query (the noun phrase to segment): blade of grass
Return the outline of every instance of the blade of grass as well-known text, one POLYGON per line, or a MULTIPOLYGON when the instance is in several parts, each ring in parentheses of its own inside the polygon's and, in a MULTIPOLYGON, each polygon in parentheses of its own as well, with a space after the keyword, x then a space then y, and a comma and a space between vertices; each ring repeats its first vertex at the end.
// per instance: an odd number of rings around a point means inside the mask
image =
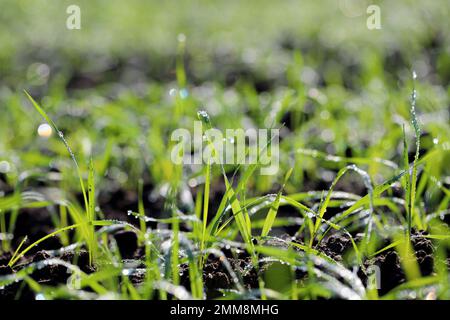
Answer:
POLYGON ((414 87, 411 99, 411 107, 410 111, 411 115, 411 119, 415 134, 416 149, 412 168, 411 180, 409 204, 410 211, 409 212, 410 216, 409 221, 410 225, 409 226, 409 239, 411 235, 412 221, 415 214, 415 199, 416 195, 417 175, 417 163, 419 159, 420 147, 420 137, 421 131, 417 120, 416 111, 416 105, 417 93, 414 87))
MULTIPOLYGON (((202 253, 205 249, 204 244, 205 246, 205 241, 207 234, 207 226, 208 212, 209 204, 210 182, 210 176, 211 164, 208 158, 208 163, 206 164, 205 181, 203 204, 203 229, 200 249, 202 253)), ((203 265, 203 260, 202 258, 201 265, 203 265)))
MULTIPOLYGON (((320 207, 318 214, 318 218, 316 221, 310 240, 310 246, 312 246, 314 240, 318 230, 319 230, 321 222, 330 201, 333 190, 339 180, 346 172, 350 170, 354 171, 360 175, 363 179, 365 185, 368 190, 368 202, 371 212, 371 217, 372 219, 373 205, 373 200, 375 193, 372 186, 370 179, 367 173, 359 168, 355 165, 350 165, 343 168, 338 172, 329 189, 325 198, 320 207)), ((368 234, 370 232, 371 222, 369 222, 368 234)))
POLYGON ((8 266, 12 267, 11 261, 14 261, 20 250, 23 245, 26 241, 27 240, 27 236, 25 236, 22 240, 12 256, 9 262, 8 261, 8 266))
POLYGON ((405 204, 406 204, 407 226, 407 234, 409 238, 410 236, 412 224, 411 205, 410 201, 411 197, 411 179, 409 167, 408 150, 408 145, 406 139, 406 137, 405 128, 403 124, 402 128, 403 134, 403 158, 405 174, 404 178, 405 182, 405 195, 406 199, 405 204))
POLYGON ((56 124, 53 121, 39 105, 29 94, 25 89, 24 92, 29 100, 30 100, 35 109, 37 110, 47 123, 51 125, 60 138, 64 144, 69 153, 71 158, 75 165, 79 179, 80 184, 85 204, 86 211, 88 211, 88 201, 86 192, 80 168, 79 167, 74 154, 71 149, 62 132, 58 128, 56 124))
MULTIPOLYGON (((138 209, 139 215, 141 218, 139 221, 140 228, 142 235, 145 235, 146 231, 145 214, 145 210, 143 202, 143 179, 139 179, 138 184, 138 209)), ((144 239, 142 236, 140 239, 141 244, 143 243, 144 239)))
POLYGON ((269 210, 262 229, 261 233, 261 237, 267 236, 269 232, 271 229, 276 217, 280 202, 282 191, 284 188, 291 174, 292 174, 293 168, 291 168, 287 173, 285 176, 283 184, 275 200, 269 210))
POLYGON ((88 243, 89 249, 89 262, 91 266, 96 255, 96 250, 97 252, 96 246, 95 231, 94 226, 90 224, 95 220, 95 196, 94 165, 91 157, 89 164, 88 187, 88 202, 89 206, 88 211, 89 233, 89 239, 88 243))
MULTIPOLYGON (((83 224, 74 224, 69 226, 68 226, 57 230, 37 240, 27 247, 13 258, 9 260, 8 266, 12 267, 17 261, 29 251, 33 248, 40 244, 42 242, 50 238, 55 236, 60 233, 63 232, 74 229, 83 227, 83 224)), ((93 221, 88 225, 99 226, 109 226, 117 223, 116 221, 108 220, 96 220, 98 221, 93 221)), ((84 226, 85 226, 89 224, 84 224, 84 226)))
POLYGON ((226 194, 228 195, 228 199, 237 225, 242 237, 246 244, 253 248, 253 245, 251 237, 251 224, 246 210, 243 211, 239 201, 237 198, 235 193, 226 176, 225 175, 226 194))

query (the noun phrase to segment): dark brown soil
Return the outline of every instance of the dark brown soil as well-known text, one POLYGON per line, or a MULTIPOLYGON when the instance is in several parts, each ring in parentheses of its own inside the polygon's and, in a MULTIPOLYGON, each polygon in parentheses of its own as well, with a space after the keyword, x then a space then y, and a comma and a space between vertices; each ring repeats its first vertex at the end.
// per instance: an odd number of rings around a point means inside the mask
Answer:
MULTIPOLYGON (((373 265, 379 267, 380 273, 380 282, 379 294, 383 295, 407 280, 401 265, 401 258, 395 249, 391 248, 364 262, 364 266, 366 269, 373 265)), ((414 232, 411 240, 415 254, 422 276, 427 276, 433 273, 434 254, 435 248, 431 240, 423 237, 424 233, 414 232)), ((351 249, 352 245, 349 237, 345 235, 335 234, 325 239, 319 246, 320 250, 337 261, 342 261, 344 253, 351 249)), ((367 281, 367 276, 361 269, 358 274, 361 279, 367 281)), ((389 245, 386 241, 385 245, 389 245)))
MULTIPOLYGON (((381 287, 378 292, 381 296, 405 281, 405 275, 402 269, 400 257, 394 249, 390 249, 364 262, 366 268, 372 265, 378 266, 381 273, 381 287)), ((207 299, 216 298, 222 296, 221 289, 228 290, 236 288, 232 278, 220 259, 210 254, 204 265, 203 278, 207 299)), ((258 289, 258 275, 262 274, 269 264, 259 266, 259 271, 252 267, 250 257, 244 252, 237 254, 229 250, 223 250, 232 268, 247 289, 258 289)), ((422 276, 433 274, 433 257, 434 247, 432 242, 420 233, 415 233, 412 242, 422 276)), ((346 251, 351 250, 352 245, 348 236, 335 234, 323 239, 318 248, 336 261, 343 261, 346 251)), ((138 247, 137 235, 131 231, 120 231, 113 235, 123 259, 141 258, 142 250, 138 247)), ((53 285, 66 283, 70 274, 64 266, 52 265, 36 271, 30 276, 40 284, 53 285)), ((84 249, 78 252, 64 252, 59 258, 65 261, 78 265, 83 272, 90 273, 96 270, 90 266, 88 254, 84 249)), ((0 299, 14 299, 19 291, 21 299, 33 299, 34 295, 28 287, 22 281, 13 284, 0 291, 0 299)), ((21 261, 16 270, 20 269, 21 265, 44 260, 51 257, 46 250, 40 250, 21 261)), ((12 253, 5 253, 0 258, 0 275, 10 274, 16 271, 6 266, 12 253)), ((189 274, 187 265, 181 265, 181 284, 189 290, 190 286, 189 274)), ((145 280, 141 277, 130 278, 134 284, 138 284, 145 280)), ((365 282, 367 277, 361 269, 357 275, 365 282)), ((307 274, 302 272, 297 275, 303 279, 307 274)))
MULTIPOLYGON (((53 286, 66 283, 71 274, 67 269, 67 268, 61 265, 48 265, 43 268, 35 270, 31 275, 31 278, 40 284, 51 286, 53 286)), ((22 291, 20 297, 23 300, 34 299, 34 294, 23 281, 6 286, 5 290, 0 290, 0 300, 7 300, 14 299, 19 291, 22 291)), ((66 252, 57 258, 59 258, 64 261, 76 264, 85 273, 91 273, 96 270, 89 265, 89 256, 86 250, 82 250, 78 252, 66 252)), ((0 257, 0 276, 11 274, 15 272, 25 265, 29 263, 42 261, 51 258, 48 252, 44 250, 42 250, 34 254, 28 262, 22 265, 19 265, 12 269, 6 265, 11 256, 9 253, 0 257)))
MULTIPOLYGON (((203 280, 207 299, 211 299, 221 297, 222 295, 221 289, 227 290, 236 289, 236 285, 233 281, 232 277, 224 266, 221 260, 214 256, 209 256, 204 266, 203 273, 203 280)), ((258 276, 264 269, 256 270, 251 265, 251 261, 249 257, 243 258, 227 257, 228 260, 233 270, 240 279, 244 285, 244 288, 249 289, 254 289, 258 288, 258 276)), ((187 266, 184 266, 181 275, 181 284, 187 288, 190 288, 190 281, 187 266)))
MULTIPOLYGON (((406 282, 406 278, 403 270, 401 266, 401 258, 395 249, 390 249, 367 261, 366 260, 365 265, 367 267, 373 265, 380 267, 381 283, 381 287, 379 290, 379 294, 383 295, 402 283, 406 282)), ((422 237, 422 233, 416 233, 412 239, 412 243, 417 261, 421 272, 422 276, 427 276, 432 274, 433 272, 434 247, 430 239, 422 237)))

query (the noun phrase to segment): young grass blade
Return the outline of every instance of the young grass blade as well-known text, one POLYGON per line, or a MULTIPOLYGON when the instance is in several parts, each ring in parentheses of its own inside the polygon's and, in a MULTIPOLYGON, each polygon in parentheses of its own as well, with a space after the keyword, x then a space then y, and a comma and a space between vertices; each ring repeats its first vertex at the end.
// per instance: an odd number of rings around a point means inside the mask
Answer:
POLYGON ((14 261, 21 248, 26 241, 27 240, 27 236, 25 236, 22 241, 21 241, 19 245, 12 256, 9 262, 8 261, 8 265, 10 268, 13 264, 12 261, 14 261))
MULTIPOLYGON (((208 226, 209 234, 215 235, 216 234, 222 219, 226 211, 226 207, 229 203, 228 196, 229 196, 227 192, 225 192, 215 216, 214 217, 208 226)), ((244 187, 249 177, 251 176, 258 166, 255 164, 250 164, 244 172, 236 188, 236 192, 240 192, 244 187)))
POLYGON ((184 34, 180 34, 179 36, 178 34, 178 44, 176 62, 176 77, 179 88, 182 89, 186 87, 187 78, 186 75, 184 63, 186 42, 186 38, 184 34))
POLYGON ((412 220, 414 216, 415 211, 414 207, 415 203, 416 188, 417 180, 417 163, 419 158, 420 144, 420 136, 421 132, 418 123, 416 115, 416 105, 417 93, 414 87, 411 99, 411 107, 410 111, 411 115, 411 119, 415 134, 416 148, 413 164, 411 178, 411 182, 409 198, 410 216, 409 221, 410 225, 408 227, 409 233, 409 237, 411 236, 412 220))
MULTIPOLYGON (((229 202, 239 230, 245 242, 253 249, 253 244, 251 240, 251 223, 248 214, 246 210, 242 210, 242 208, 234 190, 233 189, 227 177, 223 164, 220 164, 221 171, 225 181, 226 187, 225 196, 220 205, 219 209, 225 209, 226 202, 225 199, 229 202)), ((203 124, 205 124, 208 129, 212 129, 210 117, 207 112, 202 110, 197 113, 199 120, 201 120, 203 124)), ((218 210, 219 215, 216 215, 217 219, 214 219, 211 223, 212 229, 208 230, 210 235, 218 225, 220 221, 220 217, 218 217, 223 211, 218 210)), ((207 136, 208 145, 212 147, 213 151, 216 152, 213 144, 207 136)), ((252 167, 251 171, 255 169, 252 167)), ((206 195, 206 189, 205 191, 205 197, 206 195)))
POLYGON ((145 212, 145 210, 143 202, 143 179, 139 179, 138 184, 138 209, 139 215, 142 219, 139 219, 140 228, 142 235, 141 239, 140 237, 140 241, 142 244, 144 240, 143 236, 145 235, 146 231, 145 212))
MULTIPOLYGON (((203 252, 205 243, 205 240, 207 232, 207 228, 208 210, 209 204, 210 182, 210 176, 211 164, 209 158, 206 167, 205 180, 203 208, 203 229, 201 243, 200 249, 202 253, 203 252)), ((203 265, 203 261, 202 259, 202 263, 203 265)))
MULTIPOLYGON (((88 187, 88 202, 89 206, 88 211, 88 219, 89 225, 95 220, 95 196, 94 165, 91 157, 89 164, 88 187)), ((90 225, 89 226, 89 239, 88 243, 89 247, 89 257, 90 263, 92 266, 93 259, 96 253, 96 247, 95 230, 93 225, 90 225)))
MULTIPOLYGON (((406 170, 403 170, 398 174, 379 185, 374 188, 373 191, 373 196, 376 197, 378 196, 391 187, 394 183, 400 179, 406 174, 406 170)), ((370 199, 369 195, 366 195, 354 203, 351 207, 347 209, 341 214, 339 218, 335 223, 338 223, 343 220, 349 215, 358 209, 365 205, 369 204, 370 200, 370 199)))
POLYGON ((292 174, 293 168, 291 168, 286 175, 281 189, 280 190, 275 200, 269 210, 267 216, 265 220, 261 234, 261 237, 267 236, 271 229, 276 217, 280 202, 282 191, 284 188, 291 174, 292 174))
POLYGON ((409 168, 408 149, 408 145, 406 139, 406 137, 405 128, 403 124, 402 128, 403 132, 403 158, 405 174, 404 181, 405 179, 405 195, 406 199, 405 203, 408 227, 407 228, 407 234, 409 238, 410 236, 412 223, 411 206, 410 197, 411 199, 410 193, 411 195, 411 177, 409 168))
POLYGON ((404 239, 404 241, 401 241, 395 248, 400 257, 400 262, 403 269, 408 280, 419 279, 421 276, 419 265, 416 257, 414 253, 414 249, 410 240, 411 239, 405 239, 404 236, 400 236, 394 237, 395 240, 404 239))
POLYGON ((253 247, 253 244, 251 238, 251 224, 246 209, 244 212, 242 209, 239 201, 237 198, 235 193, 226 176, 224 176, 226 187, 226 193, 231 206, 231 209, 235 218, 238 228, 245 242, 246 243, 253 247))
POLYGON ((339 180, 350 168, 350 165, 339 170, 328 191, 324 201, 322 201, 318 214, 318 220, 316 217, 316 221, 314 227, 313 232, 310 239, 310 248, 312 245, 316 234, 319 229, 321 222, 322 219, 324 215, 329 204, 332 192, 335 186, 339 180))
MULTIPOLYGON (((14 256, 14 259, 9 260, 8 266, 12 267, 17 261, 29 251, 44 241, 55 236, 60 233, 70 230, 85 227, 87 223, 77 223, 57 230, 37 240, 31 244, 19 253, 14 256)), ((108 226, 116 224, 122 224, 125 222, 110 220, 98 220, 90 222, 90 225, 95 226, 108 226)), ((138 231, 137 228, 133 230, 138 231)))
POLYGON ((92 158, 91 157, 89 164, 88 186, 88 198, 89 206, 88 215, 88 219, 90 222, 94 220, 95 220, 95 193, 94 172, 94 167, 92 158))
POLYGON ((39 112, 46 122, 50 124, 58 135, 64 144, 69 153, 71 158, 75 165, 79 179, 80 184, 85 204, 86 211, 88 211, 88 201, 85 188, 83 181, 82 175, 74 154, 71 149, 62 132, 58 128, 56 124, 53 121, 39 105, 29 94, 25 89, 24 92, 29 100, 30 100, 35 109, 39 112))
POLYGON ((27 252, 40 243, 58 234, 59 233, 79 227, 81 226, 77 224, 76 225, 72 225, 62 228, 51 233, 41 238, 30 245, 21 252, 17 254, 9 261, 8 266, 11 267, 23 256, 24 256, 26 252, 27 252))

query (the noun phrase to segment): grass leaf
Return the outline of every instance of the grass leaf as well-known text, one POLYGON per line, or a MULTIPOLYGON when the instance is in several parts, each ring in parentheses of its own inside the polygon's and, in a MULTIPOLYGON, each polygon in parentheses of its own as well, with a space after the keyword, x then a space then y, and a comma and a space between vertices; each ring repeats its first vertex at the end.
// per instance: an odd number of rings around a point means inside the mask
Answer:
POLYGON ((261 235, 262 237, 267 236, 272 227, 273 224, 277 214, 278 209, 280 202, 282 191, 284 188, 291 174, 292 174, 293 168, 291 168, 286 175, 282 186, 275 200, 269 210, 262 229, 261 235))

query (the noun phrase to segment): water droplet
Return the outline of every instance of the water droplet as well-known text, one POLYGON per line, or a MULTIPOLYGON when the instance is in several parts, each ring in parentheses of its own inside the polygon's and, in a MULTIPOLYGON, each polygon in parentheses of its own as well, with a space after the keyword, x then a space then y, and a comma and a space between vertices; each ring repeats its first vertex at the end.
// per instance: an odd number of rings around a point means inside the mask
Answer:
POLYGON ((173 97, 174 96, 176 95, 177 91, 177 89, 173 88, 172 87, 169 91, 169 95, 173 97))
POLYGON ((205 123, 210 123, 210 119, 208 113, 206 111, 202 110, 199 110, 197 114, 199 119, 205 123))
POLYGON ((186 37, 185 34, 181 33, 179 35, 178 33, 177 40, 180 42, 184 42, 186 41, 186 37))
POLYGON ((198 183, 196 179, 195 178, 191 178, 188 182, 188 184, 190 187, 194 187, 197 186, 198 183))
POLYGON ((439 143, 439 139, 438 138, 434 138, 433 141, 433 142, 435 145, 439 143))
POLYGON ((47 83, 50 73, 50 69, 48 65, 43 63, 33 63, 28 67, 26 75, 28 82, 29 82, 33 85, 39 85, 37 86, 43 85, 47 83))
POLYGON ((51 136, 52 134, 52 129, 50 125, 46 123, 42 123, 44 124, 40 124, 37 131, 39 136, 45 138, 47 138, 51 136))
POLYGON ((46 300, 44 295, 42 293, 38 293, 38 295, 37 293, 35 299, 38 300, 46 300))
POLYGON ((417 75, 415 70, 413 70, 412 75, 412 76, 414 80, 417 79, 417 75))
POLYGON ((9 162, 7 161, 0 161, 0 173, 7 173, 11 170, 11 166, 9 162))
POLYGON ((179 94, 182 99, 186 99, 187 98, 189 94, 187 89, 184 88, 180 90, 179 93, 179 94))

